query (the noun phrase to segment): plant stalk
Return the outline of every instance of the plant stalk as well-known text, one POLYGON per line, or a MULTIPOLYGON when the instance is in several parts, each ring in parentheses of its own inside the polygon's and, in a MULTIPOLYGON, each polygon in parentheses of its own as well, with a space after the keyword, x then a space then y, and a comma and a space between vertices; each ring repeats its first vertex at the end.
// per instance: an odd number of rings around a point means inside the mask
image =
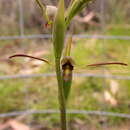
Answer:
POLYGON ((60 61, 61 60, 57 60, 55 61, 56 65, 56 72, 58 84, 58 96, 60 108, 60 112, 61 124, 61 130, 67 130, 67 126, 66 115, 66 106, 64 93, 63 86, 63 79, 61 74, 60 61))

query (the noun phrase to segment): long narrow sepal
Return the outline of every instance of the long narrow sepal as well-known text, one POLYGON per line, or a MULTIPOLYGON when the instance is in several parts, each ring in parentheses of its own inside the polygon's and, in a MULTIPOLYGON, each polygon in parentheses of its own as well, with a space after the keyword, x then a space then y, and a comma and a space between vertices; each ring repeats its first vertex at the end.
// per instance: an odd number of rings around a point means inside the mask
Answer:
POLYGON ((72 43, 72 35, 68 37, 67 43, 65 48, 64 57, 69 56, 70 56, 71 49, 72 43))
POLYGON ((42 61, 48 64, 50 64, 48 60, 36 57, 24 54, 16 54, 9 57, 9 59, 11 59, 17 57, 25 57, 34 59, 42 61))

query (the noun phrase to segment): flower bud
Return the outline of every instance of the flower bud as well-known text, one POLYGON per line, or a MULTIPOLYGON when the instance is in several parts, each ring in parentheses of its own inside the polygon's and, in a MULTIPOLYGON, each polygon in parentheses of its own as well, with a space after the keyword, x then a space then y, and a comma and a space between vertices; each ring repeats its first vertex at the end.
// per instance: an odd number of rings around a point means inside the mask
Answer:
POLYGON ((48 16, 51 20, 53 20, 55 16, 57 11, 57 7, 56 6, 48 5, 46 7, 46 12, 48 16))

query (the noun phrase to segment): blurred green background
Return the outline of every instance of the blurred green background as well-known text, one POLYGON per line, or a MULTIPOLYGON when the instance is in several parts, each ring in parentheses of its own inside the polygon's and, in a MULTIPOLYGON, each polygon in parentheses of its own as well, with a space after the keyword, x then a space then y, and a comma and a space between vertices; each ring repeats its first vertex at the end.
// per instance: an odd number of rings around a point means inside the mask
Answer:
MULTIPOLYGON (((130 36, 130 0, 96 0, 82 11, 79 15, 75 17, 69 30, 73 30, 74 34, 95 35, 104 35, 117 36, 117 39, 111 39, 81 38, 75 37, 72 46, 72 56, 76 63, 74 72, 81 74, 99 74, 114 75, 129 76, 130 68, 129 67, 118 66, 114 65, 103 68, 87 68, 85 65, 103 61, 121 61, 129 64, 130 50, 130 40, 119 39, 118 36, 130 36)), ((82 77, 73 77, 73 83, 68 105, 68 109, 87 110, 93 110, 123 113, 128 114, 130 113, 130 80, 119 80, 111 78, 82 77)), ((29 38, 19 39, 6 39, 4 40, 0 40, 0 75, 2 76, 20 74, 29 74, 50 73, 54 72, 54 63, 53 48, 51 39, 45 38, 43 39, 39 38, 27 39, 29 38), (9 61, 8 58, 11 54, 22 53, 29 54, 34 56, 48 59, 53 65, 49 66, 42 62, 26 58, 17 58, 14 60, 9 61)), ((58 109, 57 92, 57 83, 55 77, 37 77, 39 78, 21 79, 10 79, 0 80, 0 113, 4 113, 29 109, 39 110, 44 109, 58 109)), ((76 114, 78 115, 68 114, 70 127, 71 130, 93 130, 128 130, 129 126, 129 120, 124 118, 114 117, 88 115, 76 114)), ((18 0, 0 0, 0 36, 20 36, 19 19, 19 5, 18 0)), ((35 2, 36 1, 30 1, 22 0, 24 17, 24 36, 40 34, 50 34, 51 30, 44 27, 45 22, 42 18, 41 12, 35 2)), ((45 127, 45 129, 58 129, 59 125, 59 118, 58 114, 37 114, 26 116, 25 122, 35 126, 38 124, 45 127)), ((45 0, 44 3, 57 5, 57 1, 45 0)), ((1 118, 0 121, 2 122, 7 118, 1 118)), ((70 1, 66 0, 66 7, 70 1)))

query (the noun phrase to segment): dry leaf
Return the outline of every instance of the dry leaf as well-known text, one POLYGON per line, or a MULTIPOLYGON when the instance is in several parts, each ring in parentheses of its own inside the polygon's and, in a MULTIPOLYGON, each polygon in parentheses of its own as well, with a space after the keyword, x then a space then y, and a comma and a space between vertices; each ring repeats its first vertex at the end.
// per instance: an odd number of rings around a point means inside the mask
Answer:
POLYGON ((4 130, 10 128, 12 128, 12 130, 30 130, 30 128, 26 125, 17 121, 18 120, 13 120, 11 119, 9 120, 3 124, 0 124, 0 130, 4 130))

